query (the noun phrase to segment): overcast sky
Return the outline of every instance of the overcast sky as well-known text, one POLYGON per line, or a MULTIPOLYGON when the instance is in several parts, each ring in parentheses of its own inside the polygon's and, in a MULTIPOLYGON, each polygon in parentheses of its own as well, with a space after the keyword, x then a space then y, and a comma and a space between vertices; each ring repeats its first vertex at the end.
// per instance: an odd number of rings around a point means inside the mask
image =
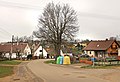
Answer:
POLYGON ((120 35, 120 0, 0 0, 0 41, 9 41, 11 40, 11 36, 14 35, 19 37, 23 36, 27 36, 31 35, 34 30, 36 30, 37 26, 38 17, 40 16, 43 11, 43 9, 49 2, 62 3, 67 3, 77 11, 78 17, 79 20, 78 20, 80 28, 79 28, 80 30, 76 37, 79 39, 91 39, 89 40, 104 39, 113 36, 120 35))

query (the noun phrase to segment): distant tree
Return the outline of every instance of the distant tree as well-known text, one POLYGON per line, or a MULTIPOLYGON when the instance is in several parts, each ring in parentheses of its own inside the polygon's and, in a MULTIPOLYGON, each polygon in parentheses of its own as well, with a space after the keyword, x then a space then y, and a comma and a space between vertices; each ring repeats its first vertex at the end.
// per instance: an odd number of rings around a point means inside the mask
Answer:
POLYGON ((89 42, 91 40, 87 39, 86 40, 82 40, 82 42, 89 42))
POLYGON ((79 49, 77 50, 80 50, 81 46, 78 42, 76 47, 79 49))
POLYGON ((56 55, 59 55, 60 53, 61 45, 63 40, 67 39, 71 39, 74 38, 75 35, 79 28, 77 24, 77 16, 75 10, 74 10, 67 4, 60 5, 60 4, 49 3, 45 8, 43 13, 39 19, 38 28, 38 30, 33 32, 34 35, 38 38, 44 38, 42 39, 46 40, 52 44, 53 44, 55 49, 56 55))
MULTIPOLYGON (((29 36, 25 36, 19 37, 17 36, 13 38, 13 42, 19 43, 24 42, 28 43, 29 47, 30 45, 31 53, 33 52, 33 48, 32 45, 34 44, 33 35, 29 36)), ((19 56, 19 51, 18 54, 19 56)))
POLYGON ((28 43, 32 41, 33 40, 33 36, 24 36, 20 37, 16 36, 16 38, 14 35, 13 42, 28 42, 28 43))

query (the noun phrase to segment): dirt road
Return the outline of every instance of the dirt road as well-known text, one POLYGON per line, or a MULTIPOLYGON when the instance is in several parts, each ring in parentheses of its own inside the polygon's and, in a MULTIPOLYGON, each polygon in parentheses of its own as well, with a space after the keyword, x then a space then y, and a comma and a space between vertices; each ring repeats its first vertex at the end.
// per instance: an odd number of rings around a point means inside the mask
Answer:
POLYGON ((27 62, 22 62, 20 65, 16 66, 15 65, 14 72, 14 73, 16 73, 11 76, 6 77, 2 78, 0 78, 0 82, 43 82, 43 81, 31 72, 32 71, 28 69, 26 65, 29 63, 27 62))
POLYGON ((48 64, 42 63, 47 60, 33 60, 29 62, 23 62, 19 65, 15 67, 15 74, 14 74, 11 76, 6 77, 4 78, 0 78, 0 82, 120 82, 120 68, 110 69, 82 69, 80 68, 81 64, 76 65, 72 64, 74 65, 60 65, 48 64))
POLYGON ((16 68, 15 72, 16 71, 14 76, 11 78, 11 82, 42 82, 42 80, 33 74, 26 66, 28 63, 29 62, 23 62, 16 68))
POLYGON ((84 69, 78 68, 78 66, 75 67, 63 65, 58 65, 48 64, 42 63, 46 60, 36 60, 32 61, 27 65, 36 76, 43 79, 44 81, 45 82, 120 82, 120 77, 119 79, 120 74, 120 70, 118 69, 84 69))

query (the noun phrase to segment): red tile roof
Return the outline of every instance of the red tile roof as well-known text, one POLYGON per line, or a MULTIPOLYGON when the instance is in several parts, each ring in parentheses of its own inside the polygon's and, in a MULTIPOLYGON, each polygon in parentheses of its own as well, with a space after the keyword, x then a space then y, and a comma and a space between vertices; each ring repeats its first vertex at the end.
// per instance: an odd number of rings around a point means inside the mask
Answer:
MULTIPOLYGON (((19 51, 23 52, 23 51, 27 45, 27 43, 22 43, 16 44, 18 43, 13 43, 12 48, 12 52, 16 52, 19 51)), ((4 52, 9 53, 11 50, 11 43, 1 43, 0 46, 0 52, 4 52)))
POLYGON ((92 41, 87 45, 89 46, 87 46, 82 50, 107 50, 112 44, 115 40, 102 40, 100 41, 92 41))

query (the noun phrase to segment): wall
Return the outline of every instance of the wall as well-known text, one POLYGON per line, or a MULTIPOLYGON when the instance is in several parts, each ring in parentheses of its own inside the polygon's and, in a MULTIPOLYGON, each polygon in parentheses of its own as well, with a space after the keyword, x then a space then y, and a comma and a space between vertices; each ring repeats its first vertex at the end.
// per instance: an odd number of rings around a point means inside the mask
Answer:
POLYGON ((24 54, 27 55, 31 54, 31 50, 29 46, 27 45, 24 50, 24 54))
MULTIPOLYGON (((11 59, 12 58, 16 58, 16 56, 17 58, 16 53, 12 53, 11 59)), ((9 53, 6 53, 5 56, 6 58, 10 58, 10 57, 9 53)))
POLYGON ((118 56, 120 56, 120 47, 118 50, 118 56))
MULTIPOLYGON (((38 56, 42 55, 42 52, 39 51, 42 50, 42 46, 41 46, 34 52, 34 56, 38 56)), ((43 57, 47 57, 47 53, 45 49, 43 47, 43 57)))

